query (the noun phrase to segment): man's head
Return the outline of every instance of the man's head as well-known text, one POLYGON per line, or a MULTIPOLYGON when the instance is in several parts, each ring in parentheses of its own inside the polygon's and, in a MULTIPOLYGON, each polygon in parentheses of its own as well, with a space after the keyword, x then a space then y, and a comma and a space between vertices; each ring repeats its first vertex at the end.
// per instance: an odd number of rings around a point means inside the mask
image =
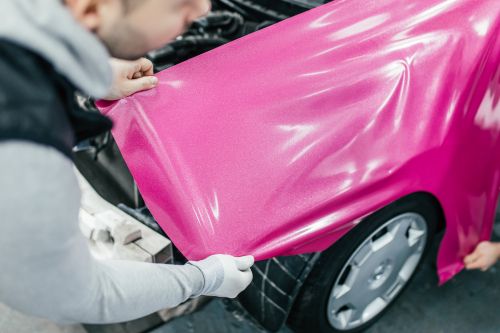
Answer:
POLYGON ((139 58, 149 51, 161 47, 185 31, 188 26, 196 19, 208 13, 211 7, 210 0, 65 0, 66 5, 76 18, 83 26, 97 35, 107 47, 112 56, 119 58, 131 60, 139 58))

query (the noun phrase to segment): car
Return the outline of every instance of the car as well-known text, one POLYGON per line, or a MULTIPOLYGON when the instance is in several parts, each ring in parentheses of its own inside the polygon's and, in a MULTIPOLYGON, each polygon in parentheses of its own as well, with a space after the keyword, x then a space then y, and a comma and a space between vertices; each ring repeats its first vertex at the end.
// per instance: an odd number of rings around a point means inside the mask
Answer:
POLYGON ((445 229, 437 260, 440 283, 446 282, 463 268, 462 258, 473 250, 478 242, 490 238, 500 186, 500 87, 500 8, 494 0, 434 0, 336 1, 324 4, 305 0, 214 0, 215 12, 170 45, 148 54, 156 66, 159 86, 115 102, 97 102, 100 111, 115 121, 111 136, 97 138, 89 145, 95 147, 75 157, 76 165, 101 194, 135 214, 154 227, 158 223, 183 256, 195 261, 213 254, 255 255, 254 281, 235 301, 256 323, 271 331, 278 331, 286 321, 295 332, 362 332, 379 319, 403 292, 426 256, 437 232, 445 229), (128 187, 113 174, 123 174, 128 187), (90 156, 101 158, 99 167, 90 156))

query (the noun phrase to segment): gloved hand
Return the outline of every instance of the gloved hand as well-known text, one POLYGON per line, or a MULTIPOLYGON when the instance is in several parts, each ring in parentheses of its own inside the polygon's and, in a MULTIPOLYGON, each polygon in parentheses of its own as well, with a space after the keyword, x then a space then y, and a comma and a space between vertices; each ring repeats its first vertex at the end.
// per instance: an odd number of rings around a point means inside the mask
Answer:
POLYGON ((205 283, 202 291, 197 295, 192 298, 202 295, 221 297, 234 298, 249 285, 253 277, 250 267, 254 264, 254 257, 250 255, 242 257, 235 257, 228 255, 213 255, 203 260, 195 262, 191 261, 187 263, 200 269, 205 279, 205 283))

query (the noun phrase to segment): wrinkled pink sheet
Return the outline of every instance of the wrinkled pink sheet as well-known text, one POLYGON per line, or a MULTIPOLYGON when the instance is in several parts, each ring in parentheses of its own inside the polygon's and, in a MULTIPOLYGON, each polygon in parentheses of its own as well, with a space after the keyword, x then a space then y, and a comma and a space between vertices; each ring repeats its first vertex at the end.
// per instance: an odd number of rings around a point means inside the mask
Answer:
POLYGON ((330 3, 233 42, 159 73, 160 86, 113 103, 99 102, 100 110, 115 120, 113 134, 148 206, 156 219, 184 255, 193 261, 217 253, 240 255, 252 254, 258 259, 325 250, 368 214, 409 193, 423 191, 433 194, 442 205, 448 226, 437 261, 442 283, 462 269, 462 258, 481 240, 490 238, 500 179, 499 158, 500 108, 499 104, 499 0, 375 0, 361 1, 349 0, 330 3))

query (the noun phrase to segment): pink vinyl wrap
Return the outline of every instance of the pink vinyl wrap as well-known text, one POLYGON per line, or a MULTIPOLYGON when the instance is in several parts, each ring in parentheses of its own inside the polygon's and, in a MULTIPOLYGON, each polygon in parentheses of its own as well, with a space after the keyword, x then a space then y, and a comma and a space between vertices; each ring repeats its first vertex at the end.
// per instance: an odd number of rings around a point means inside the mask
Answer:
POLYGON ((500 68, 500 8, 498 0, 343 0, 327 4, 230 43, 157 74, 159 86, 115 102, 99 102, 100 110, 115 120, 113 134, 147 204, 157 221, 187 258, 197 261, 212 254, 253 255, 259 259, 325 250, 370 213, 407 194, 423 190, 435 196, 443 208, 447 226, 438 257, 438 268, 441 284, 463 268, 462 259, 480 241, 490 238, 500 183, 500 90, 499 86, 500 68))

